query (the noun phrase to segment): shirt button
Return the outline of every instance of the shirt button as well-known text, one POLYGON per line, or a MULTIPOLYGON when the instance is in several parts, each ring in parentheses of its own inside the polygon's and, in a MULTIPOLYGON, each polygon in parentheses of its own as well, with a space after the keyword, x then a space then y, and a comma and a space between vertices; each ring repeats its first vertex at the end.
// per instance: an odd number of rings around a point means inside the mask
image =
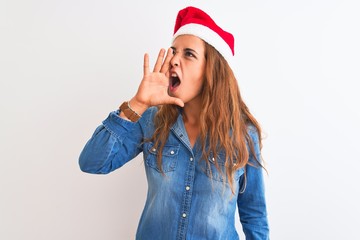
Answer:
POLYGON ((182 216, 184 218, 186 218, 187 214, 186 216, 186 213, 183 213, 182 216))
POLYGON ((186 190, 189 191, 190 189, 190 187, 188 186, 186 186, 186 190))
POLYGON ((215 162, 215 158, 214 157, 210 160, 213 162, 215 162))
POLYGON ((156 152, 156 148, 152 148, 152 152, 156 152))
POLYGON ((169 153, 172 155, 174 155, 175 152, 173 150, 169 153))
POLYGON ((193 158, 191 156, 190 161, 193 161, 193 158))

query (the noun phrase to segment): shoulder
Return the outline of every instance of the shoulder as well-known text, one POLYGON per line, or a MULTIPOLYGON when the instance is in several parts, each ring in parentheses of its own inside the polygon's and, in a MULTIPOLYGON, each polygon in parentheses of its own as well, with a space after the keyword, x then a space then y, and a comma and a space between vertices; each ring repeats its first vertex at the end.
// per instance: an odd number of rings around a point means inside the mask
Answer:
POLYGON ((141 116, 140 120, 145 120, 147 122, 151 121, 155 118, 154 117, 158 111, 158 107, 154 106, 149 108, 142 114, 142 118, 141 116))
POLYGON ((247 128, 247 132, 250 138, 250 139, 254 144, 259 143, 259 137, 260 135, 256 127, 252 125, 248 125, 247 128))
POLYGON ((150 107, 144 112, 138 122, 138 123, 144 134, 144 136, 148 137, 152 136, 154 129, 154 118, 156 114, 158 111, 158 107, 150 107))
POLYGON ((249 162, 257 166, 259 165, 259 161, 261 161, 261 142, 260 135, 256 127, 252 125, 250 125, 247 127, 248 137, 248 144, 247 142, 250 157, 249 162))

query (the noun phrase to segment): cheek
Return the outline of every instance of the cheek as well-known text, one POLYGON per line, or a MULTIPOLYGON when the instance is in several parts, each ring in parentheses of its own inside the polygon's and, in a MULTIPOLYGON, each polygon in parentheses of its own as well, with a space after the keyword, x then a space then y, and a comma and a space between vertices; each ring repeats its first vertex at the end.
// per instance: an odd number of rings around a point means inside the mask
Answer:
POLYGON ((198 82, 197 84, 198 88, 202 89, 204 84, 204 80, 203 77, 201 77, 198 82))
POLYGON ((204 74, 205 70, 204 66, 200 66, 198 65, 194 66, 194 65, 187 69, 187 76, 189 76, 190 77, 188 83, 187 81, 188 86, 192 88, 197 91, 202 88, 204 81, 204 74))
POLYGON ((198 76, 196 80, 196 85, 197 87, 202 89, 203 85, 204 85, 205 79, 204 74, 202 74, 198 76))

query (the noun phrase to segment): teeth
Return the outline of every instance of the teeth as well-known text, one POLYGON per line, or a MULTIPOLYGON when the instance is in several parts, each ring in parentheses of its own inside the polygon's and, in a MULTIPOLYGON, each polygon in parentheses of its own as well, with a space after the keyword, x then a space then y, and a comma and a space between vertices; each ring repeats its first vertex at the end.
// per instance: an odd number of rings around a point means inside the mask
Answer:
POLYGON ((178 77, 176 73, 172 73, 171 76, 172 77, 178 77))

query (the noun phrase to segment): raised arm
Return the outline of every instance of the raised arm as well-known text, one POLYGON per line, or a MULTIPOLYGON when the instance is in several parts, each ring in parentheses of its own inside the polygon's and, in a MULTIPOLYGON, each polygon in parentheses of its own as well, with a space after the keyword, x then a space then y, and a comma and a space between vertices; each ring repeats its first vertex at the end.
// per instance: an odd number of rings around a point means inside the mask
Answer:
MULTIPOLYGON (((167 104, 175 104, 183 107, 184 103, 180 99, 172 97, 168 95, 170 61, 172 57, 172 50, 170 47, 165 57, 165 50, 161 49, 157 58, 153 71, 149 71, 149 58, 148 54, 144 54, 143 74, 143 78, 140 84, 136 95, 129 101, 128 106, 139 115, 144 115, 136 122, 132 122, 126 117, 124 113, 120 111, 112 112, 104 122, 95 131, 93 135, 80 154, 79 163, 81 170, 85 172, 103 174, 108 173, 122 166, 127 162, 137 156, 142 150, 142 143, 144 139, 144 133, 143 128, 149 129, 149 123, 151 125, 154 109, 148 109, 152 106, 167 104)), ((147 138, 152 136, 146 136, 147 138)))

